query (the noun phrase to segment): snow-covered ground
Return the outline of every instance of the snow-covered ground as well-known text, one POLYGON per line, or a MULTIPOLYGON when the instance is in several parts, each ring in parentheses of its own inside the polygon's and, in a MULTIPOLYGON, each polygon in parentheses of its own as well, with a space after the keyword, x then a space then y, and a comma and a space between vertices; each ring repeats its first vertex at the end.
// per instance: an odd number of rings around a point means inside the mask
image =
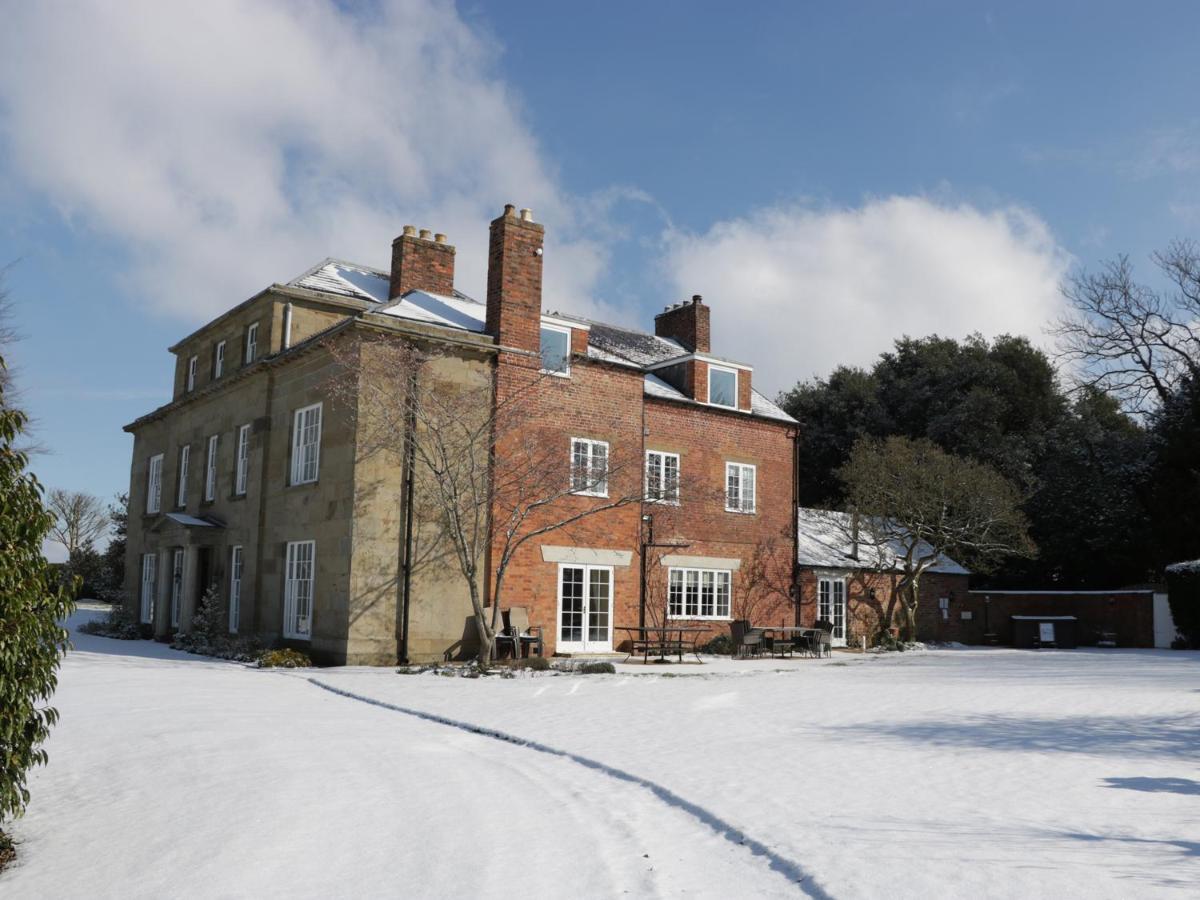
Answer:
POLYGON ((1195 896, 1200 868, 1200 655, 1165 651, 1034 652, 993 649, 661 667, 623 666, 617 675, 471 680, 358 668, 279 672, 203 660, 148 643, 79 636, 63 670, 49 767, 34 772, 31 810, 12 829, 21 843, 19 864, 0 875, 2 897, 326 897, 563 896, 1106 897, 1195 896))

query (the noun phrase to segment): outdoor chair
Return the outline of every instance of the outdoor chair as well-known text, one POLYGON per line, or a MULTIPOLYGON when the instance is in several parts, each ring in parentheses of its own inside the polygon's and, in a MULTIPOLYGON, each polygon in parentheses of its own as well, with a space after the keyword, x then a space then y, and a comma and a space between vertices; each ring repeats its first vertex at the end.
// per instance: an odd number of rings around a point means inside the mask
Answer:
POLYGON ((502 613, 502 620, 500 629, 496 631, 493 649, 495 659, 504 659, 507 653, 515 659, 519 654, 519 640, 509 621, 509 611, 505 609, 502 613))
POLYGON ((730 623, 731 637, 733 645, 733 657, 742 658, 748 655, 760 655, 763 647, 763 635, 761 630, 752 628, 748 620, 735 620, 730 623))
POLYGON ((522 657, 528 657, 534 650, 537 656, 544 656, 543 626, 530 626, 528 611, 526 607, 513 607, 507 610, 502 611, 506 634, 512 642, 514 656, 518 654, 522 657))
POLYGON ((827 620, 818 620, 815 624, 815 629, 809 634, 812 645, 813 655, 817 657, 826 656, 832 656, 832 623, 827 620))

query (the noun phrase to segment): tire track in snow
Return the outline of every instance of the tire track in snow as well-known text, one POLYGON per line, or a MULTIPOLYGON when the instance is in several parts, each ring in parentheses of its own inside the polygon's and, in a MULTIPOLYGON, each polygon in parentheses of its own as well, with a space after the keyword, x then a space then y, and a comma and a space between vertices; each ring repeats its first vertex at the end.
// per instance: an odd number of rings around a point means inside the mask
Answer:
POLYGON ((819 885, 802 865, 780 854, 704 807, 651 780, 587 757, 488 727, 450 718, 438 714, 398 705, 343 689, 310 677, 306 680, 313 685, 336 695, 429 721, 571 761, 615 779, 644 788, 667 804, 688 814, 729 842, 747 848, 754 856, 763 858, 771 869, 786 878, 815 900, 831 900, 831 895, 819 885))

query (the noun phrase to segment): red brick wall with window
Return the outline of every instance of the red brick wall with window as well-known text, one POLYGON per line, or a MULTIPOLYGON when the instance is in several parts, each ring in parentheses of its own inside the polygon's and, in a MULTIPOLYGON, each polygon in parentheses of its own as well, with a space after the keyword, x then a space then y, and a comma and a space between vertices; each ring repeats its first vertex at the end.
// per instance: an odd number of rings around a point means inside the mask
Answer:
MULTIPOLYGON (((559 564, 543 560, 542 546, 586 547, 630 552, 630 565, 613 569, 613 645, 619 650, 628 638, 618 627, 638 625, 641 601, 643 512, 652 516, 655 542, 687 545, 676 548, 652 548, 646 558, 647 622, 652 624, 665 608, 668 569, 659 563, 664 554, 739 559, 742 566, 732 574, 732 613, 748 612, 757 623, 795 622, 795 606, 788 595, 794 550, 792 527, 793 428, 787 424, 756 419, 740 413, 643 397, 643 373, 575 357, 569 378, 540 378, 525 415, 537 432, 536 442, 561 449, 565 477, 572 436, 608 442, 610 463, 609 498, 563 497, 539 520, 528 521, 525 530, 565 518, 565 514, 642 492, 647 448, 680 455, 680 504, 637 503, 604 512, 530 540, 515 555, 506 572, 500 600, 500 607, 527 606, 531 623, 544 626, 547 654, 557 649, 559 564), (727 460, 756 466, 756 512, 749 514, 725 511, 725 467, 727 460)), ((505 353, 498 364, 499 392, 523 390, 520 359, 505 353)), ((714 634, 728 634, 728 619, 688 621, 714 634)), ((502 539, 498 532, 491 551, 493 573, 500 557, 502 539)))

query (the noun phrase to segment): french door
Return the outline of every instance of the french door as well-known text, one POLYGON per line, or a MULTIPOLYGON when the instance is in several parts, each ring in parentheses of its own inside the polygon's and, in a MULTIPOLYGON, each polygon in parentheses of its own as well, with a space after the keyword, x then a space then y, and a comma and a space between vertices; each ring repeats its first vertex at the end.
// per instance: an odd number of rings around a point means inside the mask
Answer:
POLYGON ((613 569, 609 566, 559 564, 558 614, 558 631, 556 649, 562 652, 612 652, 612 634, 613 569))
POLYGON ((832 622, 831 642, 833 646, 846 646, 846 582, 844 578, 820 578, 818 584, 818 619, 832 622))

